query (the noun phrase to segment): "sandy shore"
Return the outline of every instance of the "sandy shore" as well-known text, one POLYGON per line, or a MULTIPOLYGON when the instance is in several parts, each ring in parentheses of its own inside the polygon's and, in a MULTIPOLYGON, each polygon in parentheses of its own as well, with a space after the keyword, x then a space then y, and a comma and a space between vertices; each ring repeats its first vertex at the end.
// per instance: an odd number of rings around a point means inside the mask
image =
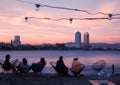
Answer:
MULTIPOLYGON (((0 73, 0 85, 95 85, 94 81, 98 81, 97 78, 99 78, 95 75, 84 75, 77 77, 70 76, 66 77, 62 77, 58 76, 55 74, 48 74, 44 75, 31 73, 27 74, 23 74, 9 73, 0 73)), ((107 79, 112 83, 109 83, 109 85, 120 85, 120 75, 114 75, 116 76, 112 76, 107 79)), ((95 84, 97 85, 97 83, 95 84)))

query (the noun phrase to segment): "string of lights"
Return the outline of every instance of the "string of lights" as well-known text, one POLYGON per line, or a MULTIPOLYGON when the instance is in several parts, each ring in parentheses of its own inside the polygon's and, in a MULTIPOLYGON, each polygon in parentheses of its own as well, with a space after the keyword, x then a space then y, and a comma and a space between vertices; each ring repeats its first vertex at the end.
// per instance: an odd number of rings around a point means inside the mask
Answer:
MULTIPOLYGON (((94 13, 96 12, 90 12, 86 10, 75 9, 71 8, 61 7, 52 6, 48 5, 38 4, 32 2, 21 0, 15 0, 18 1, 30 4, 34 4, 37 10, 40 8, 38 7, 46 7, 51 8, 62 9, 76 11, 84 12, 91 15, 95 15, 99 14, 108 15, 108 17, 94 17, 80 18, 59 18, 55 19, 47 17, 40 18, 38 17, 24 17, 26 23, 28 20, 29 19, 33 19, 46 20, 54 21, 67 20, 71 23, 69 24, 72 24, 73 20, 109 20, 116 19, 120 19, 120 17, 115 17, 119 15, 120 15, 120 14, 113 14, 111 13, 107 14, 109 13, 98 12, 94 13)), ((5 15, 5 16, 10 17, 17 17, 15 16, 9 16, 5 15)), ((2 16, 4 16, 3 14, 2 16)))
POLYGON ((36 17, 26 17, 24 18, 26 23, 28 20, 29 19, 34 19, 45 20, 56 21, 67 20, 71 23, 69 24, 72 24, 73 20, 107 20, 116 19, 120 19, 120 17, 114 17, 110 18, 106 17, 97 18, 97 17, 83 18, 62 18, 54 19, 46 17, 42 18, 36 17))
POLYGON ((71 25, 73 21, 78 20, 107 20, 120 19, 120 17, 91 17, 77 18, 72 18, 74 17, 70 18, 56 18, 42 17, 26 17, 18 16, 4 15, 0 15, 0 16, 4 17, 15 18, 22 18, 26 21, 24 22, 28 22, 29 19, 34 19, 43 20, 56 21, 68 20, 70 23, 71 25))
POLYGON ((50 8, 61 9, 75 11, 77 11, 86 13, 90 15, 98 15, 99 14, 106 15, 110 18, 113 16, 119 16, 120 14, 107 13, 101 12, 95 12, 84 10, 77 9, 64 7, 50 6, 51 5, 40 4, 27 1, 21 0, 17 0, 15 1, 20 1, 21 2, 35 5, 37 11, 38 11, 40 7, 45 7, 50 8))

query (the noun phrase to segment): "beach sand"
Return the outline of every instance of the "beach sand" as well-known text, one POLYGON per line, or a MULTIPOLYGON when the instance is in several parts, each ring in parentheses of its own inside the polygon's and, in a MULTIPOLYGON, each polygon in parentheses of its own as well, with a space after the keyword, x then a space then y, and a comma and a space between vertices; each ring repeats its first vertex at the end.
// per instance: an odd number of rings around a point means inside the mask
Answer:
MULTIPOLYGON (((23 74, 9 73, 0 73, 0 85, 99 85, 97 78, 97 76, 95 75, 84 75, 76 77, 71 76, 65 77, 61 77, 55 74, 45 74, 47 75, 37 74, 31 73, 27 74, 23 74)), ((120 75, 114 75, 116 76, 112 76, 107 79, 111 82, 107 85, 120 85, 120 75)))

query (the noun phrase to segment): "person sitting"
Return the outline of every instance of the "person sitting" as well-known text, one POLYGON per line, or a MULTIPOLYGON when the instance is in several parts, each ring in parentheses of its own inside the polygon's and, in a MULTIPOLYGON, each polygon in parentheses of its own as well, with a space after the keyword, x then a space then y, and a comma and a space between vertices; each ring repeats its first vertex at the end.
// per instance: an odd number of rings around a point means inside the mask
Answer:
POLYGON ((41 72, 44 67, 45 67, 46 63, 45 59, 43 58, 42 57, 38 63, 33 63, 31 67, 31 70, 33 70, 33 72, 38 73, 36 72, 41 72))
POLYGON ((29 67, 28 62, 26 58, 23 58, 22 60, 22 64, 21 62, 18 67, 17 67, 19 72, 22 73, 28 73, 30 70, 30 65, 29 67))
POLYGON ((58 73, 59 76, 68 76, 68 69, 65 65, 63 59, 63 58, 64 57, 60 56, 58 61, 57 62, 55 68, 52 64, 52 62, 50 63, 53 67, 58 73))
POLYGON ((72 67, 71 70, 73 73, 76 78, 78 73, 79 74, 82 70, 83 70, 85 66, 82 64, 80 64, 79 60, 78 62, 78 58, 74 58, 72 63, 72 67))
POLYGON ((16 68, 16 64, 18 61, 18 59, 13 60, 15 61, 10 62, 10 59, 11 57, 8 53, 5 58, 5 60, 2 64, 1 62, 1 66, 4 71, 2 72, 6 71, 10 71, 11 69, 14 73, 16 71, 15 66, 16 68))

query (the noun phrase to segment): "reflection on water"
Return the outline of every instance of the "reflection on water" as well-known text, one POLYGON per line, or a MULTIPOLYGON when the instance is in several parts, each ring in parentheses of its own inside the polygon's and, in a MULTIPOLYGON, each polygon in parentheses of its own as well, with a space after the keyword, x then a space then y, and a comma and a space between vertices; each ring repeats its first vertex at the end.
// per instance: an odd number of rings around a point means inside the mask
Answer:
POLYGON ((47 63, 47 67, 51 67, 50 66, 49 62, 53 61, 56 62, 59 57, 59 56, 63 56, 64 57, 64 61, 67 66, 70 67, 71 67, 72 59, 75 57, 79 58, 79 61, 89 67, 86 67, 86 69, 89 69, 91 65, 97 61, 101 60, 105 60, 107 64, 105 65, 108 67, 109 67, 113 64, 115 64, 115 66, 119 68, 120 66, 120 51, 4 51, 0 52, 0 59, 4 60, 4 58, 6 54, 10 54, 11 56, 11 60, 18 58, 21 61, 24 57, 28 59, 28 63, 30 64, 34 62, 38 62, 42 56, 43 57, 46 59, 47 63))

